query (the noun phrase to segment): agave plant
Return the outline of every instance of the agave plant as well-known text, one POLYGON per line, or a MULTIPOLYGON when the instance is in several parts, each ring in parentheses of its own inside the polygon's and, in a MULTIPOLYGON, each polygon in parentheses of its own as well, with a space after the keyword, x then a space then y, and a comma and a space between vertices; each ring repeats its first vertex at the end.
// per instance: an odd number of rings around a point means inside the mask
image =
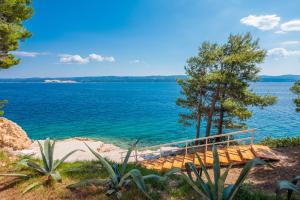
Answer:
POLYGON ((291 199, 293 191, 294 192, 295 192, 299 194, 300 194, 300 187, 297 186, 297 182, 300 181, 300 176, 297 176, 290 182, 286 180, 285 180, 278 182, 278 185, 276 191, 276 196, 278 200, 280 196, 282 191, 285 190, 287 190, 288 191, 287 198, 289 200, 291 199))
POLYGON ((71 189, 75 189, 88 186, 88 185, 103 186, 107 189, 106 194, 107 196, 116 195, 118 199, 122 197, 122 192, 127 190, 131 182, 134 182, 139 190, 141 190, 147 198, 151 199, 148 193, 148 189, 144 181, 148 179, 153 179, 159 181, 165 181, 168 176, 181 170, 177 169, 173 169, 161 176, 154 174, 143 176, 139 169, 132 169, 128 172, 126 172, 127 167, 130 156, 138 141, 136 141, 128 150, 120 171, 119 169, 119 165, 115 163, 111 166, 104 158, 92 149, 86 144, 87 148, 92 152, 99 161, 103 167, 108 171, 109 177, 105 179, 89 179, 67 186, 67 188, 71 189))
MULTIPOLYGON (((19 162, 19 164, 23 165, 31 170, 35 172, 39 175, 47 177, 46 178, 46 183, 50 183, 52 180, 57 181, 61 181, 61 177, 58 171, 57 170, 60 165, 71 155, 77 151, 83 151, 78 149, 72 151, 64 156, 62 159, 58 160, 54 160, 53 153, 54 155, 55 141, 51 142, 51 141, 48 137, 44 142, 44 149, 42 146, 40 142, 38 140, 38 143, 42 159, 42 164, 37 163, 28 159, 24 159, 19 162)), ((29 191, 38 186, 42 185, 45 182, 35 182, 27 187, 27 188, 22 192, 25 193, 29 191)), ((28 175, 22 174, 0 174, 0 176, 6 176, 25 177, 29 177, 28 175)))
POLYGON ((230 164, 229 166, 221 176, 219 157, 217 149, 214 145, 213 147, 213 156, 214 160, 213 163, 214 181, 209 175, 207 169, 204 164, 200 157, 196 154, 198 160, 201 166, 200 173, 197 169, 193 163, 186 163, 185 168, 186 166, 187 175, 183 173, 182 175, 193 188, 195 191, 201 195, 202 199, 211 200, 232 200, 235 195, 249 173, 251 168, 257 164, 265 164, 265 162, 259 158, 255 158, 251 160, 245 165, 238 178, 235 184, 231 184, 225 187, 225 182, 228 174, 233 164, 230 164), (207 182, 204 181, 201 175, 202 171, 204 172, 207 182), (194 174, 196 178, 196 182, 193 177, 192 174, 194 174))

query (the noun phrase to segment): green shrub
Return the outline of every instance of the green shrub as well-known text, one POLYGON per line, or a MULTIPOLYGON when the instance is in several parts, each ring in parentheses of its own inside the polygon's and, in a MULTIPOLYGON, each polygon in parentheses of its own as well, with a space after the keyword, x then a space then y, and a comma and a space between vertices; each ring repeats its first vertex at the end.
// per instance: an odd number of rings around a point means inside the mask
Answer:
POLYGON ((279 138, 267 137, 261 141, 260 142, 259 144, 265 145, 273 148, 284 147, 293 147, 300 146, 300 136, 296 136, 298 137, 293 137, 279 138))

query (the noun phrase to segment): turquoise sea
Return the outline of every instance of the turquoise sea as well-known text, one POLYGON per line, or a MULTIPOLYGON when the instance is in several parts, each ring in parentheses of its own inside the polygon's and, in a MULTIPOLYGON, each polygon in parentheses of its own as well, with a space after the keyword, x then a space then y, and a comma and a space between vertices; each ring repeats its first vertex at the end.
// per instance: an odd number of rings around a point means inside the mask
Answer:
MULTIPOLYGON (((59 139, 77 136, 95 138, 122 146, 137 138, 141 139, 141 145, 151 145, 180 140, 194 138, 194 128, 187 128, 178 123, 178 114, 182 108, 177 107, 175 102, 181 88, 174 81, 162 82, 132 81, 134 82, 102 82, 76 83, 72 84, 64 83, 20 82, 0 83, 0 99, 8 99, 10 103, 5 106, 5 116, 21 125, 32 139, 43 139, 47 137, 59 139)), ((278 103, 263 110, 253 108, 254 113, 248 124, 250 128, 256 128, 256 141, 268 136, 279 137, 300 135, 300 114, 295 112, 292 101, 293 95, 289 90, 292 82, 260 82, 250 85, 258 94, 270 94, 278 97, 278 103)))

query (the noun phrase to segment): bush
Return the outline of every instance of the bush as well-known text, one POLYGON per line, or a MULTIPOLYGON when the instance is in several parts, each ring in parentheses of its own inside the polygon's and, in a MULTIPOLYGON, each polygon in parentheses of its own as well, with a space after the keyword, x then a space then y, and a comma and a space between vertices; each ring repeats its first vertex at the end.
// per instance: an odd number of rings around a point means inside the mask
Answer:
POLYGON ((300 146, 300 136, 296 136, 298 137, 294 137, 278 138, 268 137, 262 140, 259 144, 268 146, 273 148, 284 147, 293 147, 300 146))

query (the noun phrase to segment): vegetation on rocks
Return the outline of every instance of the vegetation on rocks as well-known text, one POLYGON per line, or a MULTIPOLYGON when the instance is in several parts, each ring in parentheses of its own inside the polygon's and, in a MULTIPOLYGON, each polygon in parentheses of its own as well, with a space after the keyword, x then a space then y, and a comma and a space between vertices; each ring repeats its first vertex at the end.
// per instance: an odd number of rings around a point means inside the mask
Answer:
POLYGON ((293 147, 300 146, 300 136, 296 136, 298 137, 291 137, 279 138, 267 137, 258 143, 262 144, 260 145, 265 145, 273 148, 286 147, 293 147))
POLYGON ((292 93, 293 92, 296 96, 297 97, 293 99, 294 103, 296 107, 295 111, 296 110, 298 112, 300 112, 300 81, 296 81, 290 89, 292 93))

